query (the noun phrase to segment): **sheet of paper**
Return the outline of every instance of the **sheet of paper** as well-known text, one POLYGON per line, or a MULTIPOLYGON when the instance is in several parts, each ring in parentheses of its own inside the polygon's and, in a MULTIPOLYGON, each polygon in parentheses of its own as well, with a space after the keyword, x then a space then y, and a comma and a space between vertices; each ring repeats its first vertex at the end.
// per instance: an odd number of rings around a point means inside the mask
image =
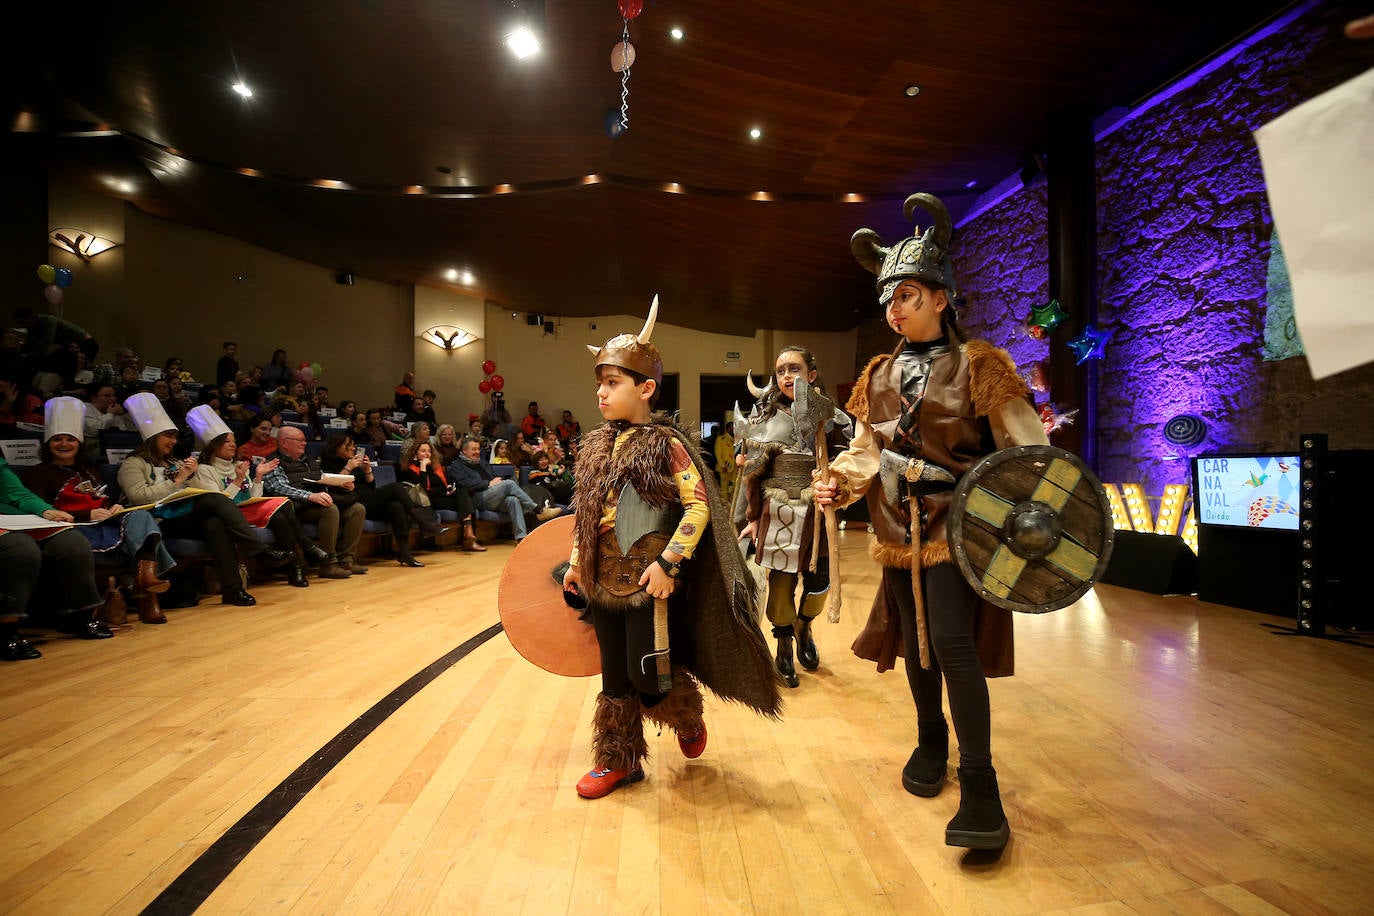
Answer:
POLYGON ((70 523, 50 521, 37 515, 27 514, 18 514, 14 515, 0 514, 0 530, 21 531, 62 528, 71 527, 70 523))
POLYGON ((1256 131, 1272 211, 1287 260, 1293 290, 1295 318, 1314 379, 1328 376, 1374 360, 1374 304, 1370 297, 1374 277, 1374 75, 1373 69, 1295 108, 1256 131))

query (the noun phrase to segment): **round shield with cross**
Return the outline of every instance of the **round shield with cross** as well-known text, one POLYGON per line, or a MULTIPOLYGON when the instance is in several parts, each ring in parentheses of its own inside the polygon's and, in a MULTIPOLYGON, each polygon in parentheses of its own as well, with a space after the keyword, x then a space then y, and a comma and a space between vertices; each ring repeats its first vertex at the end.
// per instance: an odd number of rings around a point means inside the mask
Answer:
POLYGON ((1068 606, 1088 591, 1106 568, 1113 542, 1114 531, 1109 502, 1099 481, 1077 456, 1053 446, 1033 445, 1007 448, 984 458, 959 479, 950 509, 948 537, 956 563, 977 594, 996 605, 1018 612, 1042 613, 1068 606))

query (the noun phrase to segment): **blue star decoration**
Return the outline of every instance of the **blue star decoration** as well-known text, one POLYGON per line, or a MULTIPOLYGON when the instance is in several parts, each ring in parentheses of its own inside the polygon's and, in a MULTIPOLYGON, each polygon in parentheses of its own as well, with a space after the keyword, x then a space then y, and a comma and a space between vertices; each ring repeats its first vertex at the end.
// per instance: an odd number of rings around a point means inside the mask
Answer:
POLYGON ((1081 364, 1088 359, 1101 359, 1105 354, 1105 346, 1112 333, 1111 330, 1099 330, 1090 325, 1085 327, 1081 334, 1067 341, 1067 346, 1076 354, 1076 364, 1081 364))
POLYGON ((1068 318, 1068 313, 1055 298, 1043 305, 1032 307, 1028 325, 1043 328, 1047 333, 1051 333, 1064 321, 1068 318))

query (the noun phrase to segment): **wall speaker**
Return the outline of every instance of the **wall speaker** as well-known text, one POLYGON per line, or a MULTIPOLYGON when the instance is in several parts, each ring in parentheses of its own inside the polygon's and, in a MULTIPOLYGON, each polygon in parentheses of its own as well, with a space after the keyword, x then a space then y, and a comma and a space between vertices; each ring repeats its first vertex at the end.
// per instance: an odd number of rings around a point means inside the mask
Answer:
POLYGON ((336 284, 343 285, 349 286, 354 285, 354 275, 349 271, 341 271, 336 274, 336 284))
POLYGON ((1100 580, 1104 583, 1161 595, 1172 594, 1192 594, 1198 591, 1198 563, 1196 557, 1181 536, 1117 530, 1108 566, 1100 580))

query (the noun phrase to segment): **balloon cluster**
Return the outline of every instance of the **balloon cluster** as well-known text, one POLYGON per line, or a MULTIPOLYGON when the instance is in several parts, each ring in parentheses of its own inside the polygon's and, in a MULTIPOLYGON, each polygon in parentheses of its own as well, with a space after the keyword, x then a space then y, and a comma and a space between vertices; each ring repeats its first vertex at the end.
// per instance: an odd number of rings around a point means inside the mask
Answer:
POLYGON ((322 375, 323 369, 321 365, 317 362, 302 361, 294 374, 295 379, 303 383, 309 388, 313 388, 322 375))
POLYGON ((492 360, 487 360, 482 363, 481 369, 486 377, 478 383, 478 391, 485 395, 491 392, 502 392, 506 380, 500 375, 495 373, 496 365, 492 360))
POLYGON ((622 35, 611 51, 611 69, 621 77, 621 103, 618 114, 613 108, 607 119, 606 126, 607 132, 613 139, 628 130, 629 88, 628 83, 631 69, 635 61, 636 53, 634 45, 630 42, 629 29, 629 22, 635 19, 643 12, 643 0, 616 0, 623 22, 622 35))
POLYGON ((49 264, 41 264, 36 271, 38 278, 45 284, 44 297, 52 306, 60 305, 63 300, 63 290, 72 284, 74 277, 71 271, 64 267, 55 267, 49 264))

